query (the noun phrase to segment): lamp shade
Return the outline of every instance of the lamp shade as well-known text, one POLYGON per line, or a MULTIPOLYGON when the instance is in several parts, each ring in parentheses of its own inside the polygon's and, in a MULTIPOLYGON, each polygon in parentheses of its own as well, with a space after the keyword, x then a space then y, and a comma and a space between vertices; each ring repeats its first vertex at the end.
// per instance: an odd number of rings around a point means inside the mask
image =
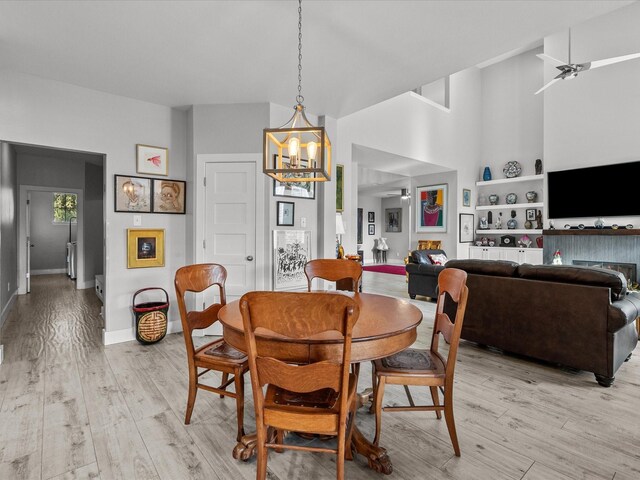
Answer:
POLYGON ((341 235, 345 234, 345 230, 343 221, 342 216, 339 212, 336 215, 336 235, 341 235))

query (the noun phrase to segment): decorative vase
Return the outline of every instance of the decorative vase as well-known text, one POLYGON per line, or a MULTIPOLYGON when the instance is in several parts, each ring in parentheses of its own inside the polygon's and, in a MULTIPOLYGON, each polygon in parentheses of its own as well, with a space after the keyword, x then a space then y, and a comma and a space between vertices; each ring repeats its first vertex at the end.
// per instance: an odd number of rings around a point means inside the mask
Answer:
POLYGON ((506 203, 509 204, 513 204, 517 203, 517 194, 513 193, 508 193, 506 196, 506 203))
POLYGON ((524 225, 526 229, 532 229, 533 225, 531 221, 530 220, 526 220, 524 225))
POLYGON ((389 250, 389 248, 387 244, 386 243, 386 238, 380 237, 379 241, 378 242, 378 249, 381 250, 389 250))
POLYGON ((511 218, 513 219, 508 220, 507 224, 507 228, 510 229, 516 229, 517 227, 517 221, 515 218, 511 218))
POLYGON ((538 236, 536 239, 536 243, 538 248, 543 248, 543 236, 538 236))
POLYGON ((492 176, 490 168, 487 165, 484 169, 483 174, 483 181, 490 181, 492 178, 492 176))
POLYGON ((525 196, 528 202, 529 203, 533 203, 536 201, 537 197, 537 192, 533 191, 528 191, 530 192, 526 192, 525 196))
POLYGON ((490 194, 488 198, 491 205, 496 205, 499 199, 499 196, 496 194, 490 194))
POLYGON ((594 225, 596 229, 600 229, 604 228, 604 220, 601 218, 597 218, 594 223, 594 225))

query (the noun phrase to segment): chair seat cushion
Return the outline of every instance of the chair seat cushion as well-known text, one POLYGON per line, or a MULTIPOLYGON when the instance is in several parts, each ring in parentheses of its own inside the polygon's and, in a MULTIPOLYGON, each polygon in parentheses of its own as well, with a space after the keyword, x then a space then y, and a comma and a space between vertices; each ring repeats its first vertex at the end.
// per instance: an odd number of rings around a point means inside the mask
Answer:
MULTIPOLYGON (((339 408, 339 394, 331 388, 327 388, 306 393, 293 392, 273 385, 268 385, 267 392, 265 398, 265 407, 281 407, 285 409, 293 407, 294 408, 311 409, 315 410, 322 409, 334 412, 337 412, 339 408)), ((349 398, 353 398, 355 394, 356 382, 356 376, 350 373, 349 380, 349 398)))
POLYGON ((397 373, 428 373, 437 376, 444 375, 444 364, 440 358, 429 350, 423 350, 410 348, 379 360, 375 360, 375 367, 377 372, 383 374, 388 372, 397 373))
POLYGON ((248 357, 244 353, 239 351, 228 344, 223 339, 219 339, 201 347, 196 351, 196 359, 206 362, 207 360, 211 361, 221 361, 237 363, 242 363, 246 361, 248 357))

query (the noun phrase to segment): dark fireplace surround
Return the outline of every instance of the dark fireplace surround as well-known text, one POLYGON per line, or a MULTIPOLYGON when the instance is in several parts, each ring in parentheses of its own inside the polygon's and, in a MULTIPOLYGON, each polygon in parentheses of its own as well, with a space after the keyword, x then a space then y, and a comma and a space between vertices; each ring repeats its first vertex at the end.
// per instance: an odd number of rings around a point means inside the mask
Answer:
POLYGON ((545 264, 551 264, 555 251, 560 250, 563 264, 590 265, 621 271, 627 279, 637 283, 638 279, 637 267, 640 262, 640 229, 587 229, 583 230, 569 229, 543 230, 544 239, 543 258, 545 264))

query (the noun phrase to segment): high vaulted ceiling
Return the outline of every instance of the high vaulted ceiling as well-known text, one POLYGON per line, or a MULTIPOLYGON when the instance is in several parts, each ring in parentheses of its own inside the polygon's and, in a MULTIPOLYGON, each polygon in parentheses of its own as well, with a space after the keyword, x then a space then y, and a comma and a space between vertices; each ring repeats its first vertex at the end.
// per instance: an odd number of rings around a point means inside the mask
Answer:
MULTIPOLYGON (((265 102, 293 105, 297 91, 297 2, 289 1, 163 1, 0 1, 0 67, 150 102, 175 107, 196 104, 265 102)), ((621 1, 303 1, 303 93, 308 111, 338 117, 345 115, 541 39, 547 35, 633 2, 621 1)))

